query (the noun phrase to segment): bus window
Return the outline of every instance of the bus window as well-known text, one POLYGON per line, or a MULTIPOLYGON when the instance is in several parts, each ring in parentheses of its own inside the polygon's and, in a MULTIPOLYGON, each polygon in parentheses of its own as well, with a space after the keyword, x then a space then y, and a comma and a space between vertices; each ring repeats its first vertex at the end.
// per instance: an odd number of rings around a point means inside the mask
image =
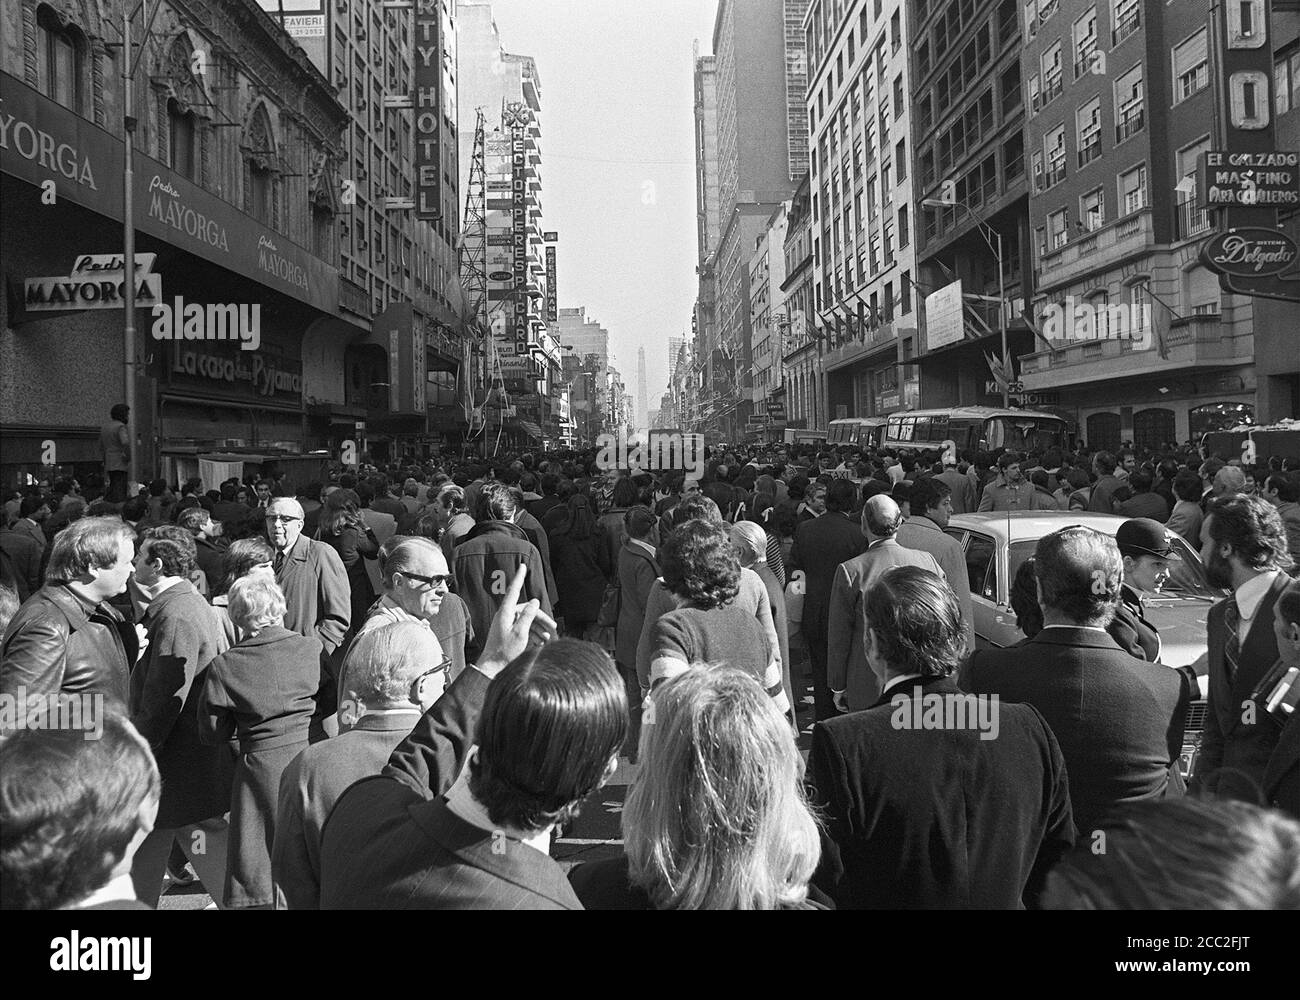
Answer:
POLYGON ((936 415, 931 418, 931 441, 942 441, 950 437, 949 426, 950 421, 949 416, 945 415, 936 415))
POLYGON ((1064 444, 1064 422, 1056 419, 1008 416, 991 418, 985 421, 984 429, 989 451, 1002 447, 1017 452, 1042 451, 1053 448, 1061 448, 1064 444))
POLYGON ((912 441, 914 432, 915 418, 911 417, 901 418, 898 428, 897 439, 903 441, 912 441))
POLYGON ((915 418, 915 425, 912 440, 917 443, 925 443, 931 441, 931 418, 927 416, 919 416, 915 418))

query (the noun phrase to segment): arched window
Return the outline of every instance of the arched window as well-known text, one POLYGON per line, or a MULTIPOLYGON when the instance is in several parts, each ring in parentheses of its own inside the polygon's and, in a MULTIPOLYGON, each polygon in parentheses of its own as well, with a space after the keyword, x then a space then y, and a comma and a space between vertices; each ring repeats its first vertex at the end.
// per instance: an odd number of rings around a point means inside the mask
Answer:
POLYGON ((167 100, 167 108, 169 123, 169 162, 174 171, 189 180, 194 181, 196 177, 197 156, 196 151, 196 115, 191 111, 183 111, 180 105, 174 97, 167 100))
POLYGON ((1086 421, 1086 442, 1092 450, 1105 450, 1114 453, 1118 451, 1121 443, 1121 423, 1119 414, 1111 412, 1103 412, 1090 415, 1086 421))
POLYGON ((51 7, 43 4, 37 9, 37 45, 38 89, 56 102, 79 114, 84 114, 87 43, 80 31, 51 7))
POLYGON ((1167 444, 1177 444, 1174 411, 1164 408, 1149 408, 1134 413, 1134 434, 1133 441, 1135 448, 1140 451, 1146 449, 1157 451, 1164 449, 1167 444))
POLYGON ((249 122, 243 145, 245 154, 245 210, 256 219, 272 227, 276 226, 276 204, 275 189, 278 158, 274 136, 269 118, 264 107, 258 107, 249 122))

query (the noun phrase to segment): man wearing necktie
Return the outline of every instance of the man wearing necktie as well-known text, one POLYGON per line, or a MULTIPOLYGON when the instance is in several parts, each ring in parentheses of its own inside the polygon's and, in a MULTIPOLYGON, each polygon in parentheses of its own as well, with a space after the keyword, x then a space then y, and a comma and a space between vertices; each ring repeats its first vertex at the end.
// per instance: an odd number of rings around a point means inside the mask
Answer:
POLYGON ((1212 607, 1208 617, 1209 692, 1205 724, 1193 790, 1259 803, 1264 770, 1279 733, 1262 706, 1251 699, 1252 692, 1280 656, 1273 627, 1273 605, 1290 580, 1284 571, 1291 565, 1283 524, 1275 509, 1262 498, 1233 494, 1213 501, 1201 530, 1202 558, 1210 585, 1232 589, 1231 596, 1212 607))
POLYGON ((349 628, 351 617, 351 592, 346 570, 338 554, 328 545, 308 539, 302 532, 304 517, 303 509, 296 499, 285 497, 272 497, 264 513, 267 536, 275 552, 273 564, 276 579, 286 599, 285 627, 300 634, 317 637, 322 643, 322 677, 311 733, 312 743, 338 731, 332 720, 337 706, 337 692, 330 657, 341 646, 349 628))

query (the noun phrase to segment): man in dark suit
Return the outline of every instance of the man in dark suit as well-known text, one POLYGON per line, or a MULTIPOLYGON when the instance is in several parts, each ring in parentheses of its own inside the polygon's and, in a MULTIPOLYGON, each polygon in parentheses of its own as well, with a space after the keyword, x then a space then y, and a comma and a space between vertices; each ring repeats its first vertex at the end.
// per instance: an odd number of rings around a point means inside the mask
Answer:
POLYGON ((827 647, 828 605, 835 573, 839 565, 864 551, 866 542, 857 523, 849 514, 856 502, 856 488, 850 480, 841 479, 833 482, 827 492, 827 513, 799 524, 796 529, 791 552, 791 581, 797 587, 803 587, 805 593, 801 630, 808 644, 812 671, 816 719, 832 718, 836 712, 827 678, 827 647))
POLYGON ((1123 523, 1117 531, 1116 540, 1123 560, 1124 574, 1120 598, 1116 613, 1107 630, 1119 647, 1134 656, 1154 663, 1160 659, 1161 643, 1158 631, 1144 616, 1144 602, 1148 594, 1157 593, 1168 579, 1172 562, 1182 562, 1173 547, 1170 533, 1161 522, 1150 518, 1133 518, 1123 523))
POLYGON ((885 692, 871 708, 818 723, 813 729, 810 770, 815 788, 813 796, 827 818, 828 843, 815 882, 843 908, 1016 908, 1033 903, 1047 870, 1075 842, 1064 756, 1042 715, 1031 706, 1006 704, 961 693, 951 676, 966 647, 957 599, 937 576, 916 566, 887 569, 866 598, 866 656, 885 692))
POLYGON ((1300 676, 1296 675, 1300 669, 1300 579, 1287 585, 1274 605, 1274 629, 1279 648, 1279 662, 1258 687, 1267 704, 1272 704, 1275 721, 1280 725, 1281 731, 1265 769, 1263 783, 1264 801, 1300 820, 1300 676), (1291 708, 1289 718, 1284 718, 1287 708, 1291 708))
POLYGON ((901 546, 896 537, 905 518, 893 497, 878 494, 867 501, 862 510, 861 529, 869 545, 865 552, 840 564, 835 571, 827 615, 827 681, 832 691, 836 708, 841 711, 856 711, 868 708, 876 702, 880 694, 879 680, 867 664, 864 648, 866 598, 870 589, 882 573, 895 566, 916 566, 930 571, 941 579, 945 578, 944 570, 930 552, 901 546))
MULTIPOLYGON (((427 799, 407 782, 384 776, 363 779, 345 792, 325 823, 321 853, 321 908, 500 909, 581 909, 560 867, 548 854, 552 829, 575 818, 582 800, 612 776, 628 725, 624 685, 608 656, 592 644, 562 639, 543 647, 534 646, 500 669, 487 691, 475 730, 475 745, 456 781, 439 796, 427 799)), ((439 759, 437 753, 415 755, 422 762, 439 759)), ((411 735, 436 732, 435 722, 411 735)), ((525 636, 532 620, 521 623, 525 636)))
POLYGON ((1278 639, 1274 629, 1274 605, 1290 581, 1284 570, 1291 565, 1284 528, 1276 509, 1264 499, 1237 494, 1220 498, 1211 504, 1202 528, 1202 558, 1209 584, 1232 589, 1233 595, 1211 608, 1208 618, 1208 661, 1209 689, 1205 723, 1194 783, 1196 789, 1257 803, 1266 767, 1278 738, 1279 728, 1257 704, 1243 705, 1279 658, 1278 639))
POLYGON ((1088 505, 1088 511, 1110 514, 1114 512, 1114 493, 1124 482, 1115 475, 1118 463, 1114 455, 1103 450, 1095 455, 1093 461, 1093 471, 1098 478, 1092 488, 1088 505))
POLYGON ((1122 577, 1122 561, 1115 539, 1086 527, 1069 527, 1041 538, 1035 551, 1038 597, 1045 626, 1034 638, 1016 647, 975 651, 962 673, 962 688, 976 694, 999 694, 1003 700, 1031 704, 1041 712, 1059 743, 1067 764, 1074 817, 1081 837, 1088 837, 1108 811, 1118 803, 1182 794, 1183 786, 1178 768, 1186 710, 1196 688, 1191 672, 1148 663, 1121 651, 1106 631, 1118 603, 1122 577))

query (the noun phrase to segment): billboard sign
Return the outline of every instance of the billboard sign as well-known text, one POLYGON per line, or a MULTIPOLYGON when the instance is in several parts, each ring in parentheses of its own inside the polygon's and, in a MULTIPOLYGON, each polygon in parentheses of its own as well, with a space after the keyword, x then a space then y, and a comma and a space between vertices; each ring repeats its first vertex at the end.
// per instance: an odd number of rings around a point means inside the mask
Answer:
POLYGON ((959 279, 926 296, 925 303, 926 350, 932 351, 939 347, 962 341, 965 337, 962 290, 962 283, 959 279))
POLYGON ((443 67, 440 0, 421 0, 415 5, 414 18, 415 37, 414 50, 415 54, 413 78, 415 115, 415 132, 416 218, 434 222, 442 216, 441 157, 441 91, 443 67))

